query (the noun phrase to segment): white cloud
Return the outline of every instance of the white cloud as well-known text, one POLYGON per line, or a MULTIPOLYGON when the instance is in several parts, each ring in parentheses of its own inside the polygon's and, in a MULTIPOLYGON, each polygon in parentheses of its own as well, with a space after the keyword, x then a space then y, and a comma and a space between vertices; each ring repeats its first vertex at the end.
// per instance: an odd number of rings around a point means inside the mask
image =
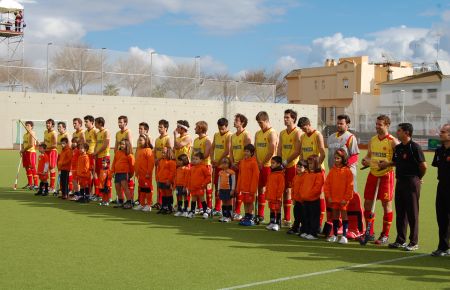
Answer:
MULTIPOLYGON (((35 24, 40 28, 38 29, 32 29, 33 35, 36 40, 46 40, 50 39, 54 41, 71 41, 81 39, 85 35, 86 31, 80 23, 63 18, 44 17, 36 20, 35 24)), ((28 29, 25 31, 28 32, 28 29)))
POLYGON ((297 61, 294 57, 290 56, 281 56, 277 61, 275 65, 275 69, 286 73, 293 69, 300 67, 297 61))

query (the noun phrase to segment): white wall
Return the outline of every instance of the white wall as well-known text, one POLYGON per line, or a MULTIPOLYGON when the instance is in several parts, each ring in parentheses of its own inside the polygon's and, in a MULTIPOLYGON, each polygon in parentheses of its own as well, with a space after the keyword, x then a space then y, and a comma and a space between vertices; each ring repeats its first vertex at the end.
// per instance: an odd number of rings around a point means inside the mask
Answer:
POLYGON ((404 98, 405 106, 409 106, 426 101, 438 107, 441 106, 441 100, 439 99, 442 90, 441 83, 419 83, 417 84, 404 84, 386 85, 382 85, 381 91, 382 93, 380 99, 380 106, 398 106, 402 101, 402 97, 400 92, 396 93, 391 93, 397 89, 397 91, 404 90, 404 98), (428 98, 428 94, 427 89, 438 89, 438 97, 433 99, 428 98), (422 96, 419 100, 413 97, 413 89, 422 89, 422 96))
MULTIPOLYGON (((307 116, 317 128, 317 105, 281 104, 249 102, 232 102, 224 107, 224 103, 219 101, 168 99, 112 96, 52 94, 13 92, 0 92, 0 129, 4 136, 0 140, 0 149, 12 148, 16 130, 13 120, 17 119, 26 120, 45 120, 49 118, 60 120, 71 120, 76 117, 82 118, 89 114, 95 117, 105 117, 106 126, 112 133, 112 145, 115 141, 114 136, 116 131, 118 131, 117 120, 118 115, 126 115, 129 119, 129 127, 136 140, 139 122, 146 121, 150 127, 150 133, 153 138, 158 137, 157 122, 161 119, 166 119, 170 122, 169 132, 173 133, 175 122, 180 119, 187 120, 191 126, 190 134, 194 135, 194 123, 200 120, 205 120, 209 125, 209 136, 217 130, 216 123, 219 118, 225 116, 230 120, 230 129, 234 132, 232 118, 237 113, 243 113, 249 120, 248 130, 253 134, 259 129, 254 117, 258 112, 264 110, 268 112, 273 127, 278 131, 284 129, 283 118, 283 113, 285 109, 291 108, 297 111, 300 116, 307 116)), ((68 124, 69 132, 73 131, 72 125, 68 124)))

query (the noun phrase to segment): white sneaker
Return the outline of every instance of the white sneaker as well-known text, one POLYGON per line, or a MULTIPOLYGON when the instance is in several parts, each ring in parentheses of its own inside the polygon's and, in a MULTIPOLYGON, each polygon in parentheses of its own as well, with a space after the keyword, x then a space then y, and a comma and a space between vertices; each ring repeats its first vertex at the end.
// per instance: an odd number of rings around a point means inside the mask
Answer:
POLYGON ((204 212, 202 216, 203 218, 204 219, 208 219, 209 215, 206 211, 205 214, 204 212))
POLYGON ((218 220, 220 222, 224 222, 225 217, 221 216, 218 220))
POLYGON ((227 217, 226 216, 223 220, 224 223, 228 223, 231 222, 231 219, 227 217))
POLYGON ((138 205, 134 207, 133 210, 140 211, 144 208, 142 205, 138 205))
POLYGON ((266 226, 267 231, 268 230, 272 230, 274 225, 276 224, 270 223, 266 226))
POLYGON ((147 205, 143 207, 141 211, 146 212, 151 212, 152 209, 151 206, 147 205))
POLYGON ((317 240, 318 238, 310 234, 308 234, 308 236, 307 234, 305 238, 308 240, 317 240))
POLYGON ((338 237, 333 235, 328 238, 327 239, 328 242, 337 242, 338 241, 338 237))
POLYGON ((340 244, 347 244, 348 243, 348 239, 345 237, 343 235, 339 241, 340 244))
POLYGON ((303 233, 299 236, 302 238, 307 239, 305 238, 309 235, 307 233, 303 233))
POLYGON ((179 217, 182 216, 182 212, 178 211, 174 214, 175 217, 179 217))
POLYGON ((186 217, 190 219, 193 219, 195 216, 196 215, 192 212, 189 212, 186 217))
POLYGON ((233 220, 236 221, 240 221, 242 218, 243 217, 239 214, 235 213, 233 216, 233 220))
POLYGON ((182 215, 182 217, 188 217, 188 212, 183 212, 182 215))
POLYGON ((280 230, 280 226, 278 224, 274 224, 272 228, 272 231, 279 231, 280 230))

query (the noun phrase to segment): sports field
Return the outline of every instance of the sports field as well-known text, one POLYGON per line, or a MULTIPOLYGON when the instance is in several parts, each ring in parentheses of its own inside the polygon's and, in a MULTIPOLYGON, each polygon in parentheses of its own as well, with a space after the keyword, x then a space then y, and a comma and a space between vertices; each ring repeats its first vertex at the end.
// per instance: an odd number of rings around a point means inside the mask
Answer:
MULTIPOLYGON (((51 197, 36 197, 28 190, 12 190, 19 157, 17 151, 0 151, 0 254, 0 289, 216 289, 237 286, 246 286, 257 289, 450 289, 450 257, 435 258, 427 255, 437 247, 437 226, 435 220, 434 202, 436 183, 436 169, 430 168, 426 176, 421 195, 419 250, 411 253, 368 244, 365 248, 353 241, 347 245, 331 244, 323 240, 309 241, 286 235, 284 227, 281 232, 269 232, 262 226, 246 227, 198 218, 192 220, 136 211, 101 207, 94 204, 80 204, 51 197)), ((359 188, 362 193, 367 172, 359 171, 359 188)), ((381 218, 377 219, 375 228, 377 234, 381 228, 381 218)), ((22 170, 19 186, 25 185, 25 177, 22 170)), ((427 161, 431 165, 432 153, 426 153, 427 161)), ((394 223, 391 235, 392 242, 396 232, 394 223)), ((383 216, 378 205, 378 217, 383 216)))

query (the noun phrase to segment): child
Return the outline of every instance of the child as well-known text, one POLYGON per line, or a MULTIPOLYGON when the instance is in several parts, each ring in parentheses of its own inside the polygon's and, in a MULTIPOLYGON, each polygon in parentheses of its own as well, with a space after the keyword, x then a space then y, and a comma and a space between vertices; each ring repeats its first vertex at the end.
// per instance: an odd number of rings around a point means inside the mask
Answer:
POLYGON ((72 156, 73 154, 71 149, 68 144, 68 138, 64 137, 60 140, 61 151, 58 156, 57 163, 58 169, 60 173, 60 182, 62 195, 62 199, 67 199, 69 192, 69 178, 71 166, 72 156))
POLYGON ((211 173, 208 167, 203 162, 205 158, 203 152, 198 152, 193 155, 192 160, 192 166, 189 173, 187 184, 187 188, 191 195, 191 208, 187 218, 194 218, 195 214, 195 209, 197 201, 202 204, 203 214, 204 219, 208 218, 207 205, 205 201, 205 192, 207 185, 211 183, 211 173))
POLYGON ((115 208, 131 209, 133 207, 132 203, 132 199, 128 183, 129 179, 133 176, 134 172, 134 157, 132 153, 132 148, 130 143, 126 138, 119 142, 119 147, 115 154, 111 170, 114 176, 114 181, 117 194, 123 191, 127 200, 124 204, 123 198, 119 199, 119 200, 115 208))
POLYGON ((153 152, 151 148, 152 147, 150 139, 147 134, 141 134, 138 139, 138 145, 136 151, 136 162, 135 167, 136 177, 138 181, 138 193, 139 205, 138 205, 132 209, 136 210, 140 210, 145 212, 149 212, 151 211, 153 192, 153 187, 152 180, 154 165, 154 157, 153 152))
POLYGON ((174 184, 176 188, 177 200, 177 211, 174 215, 178 217, 180 216, 187 217, 188 214, 187 209, 189 204, 189 200, 186 187, 187 183, 187 179, 189 175, 189 157, 185 154, 180 154, 177 159, 177 167, 176 171, 174 184), (184 209, 183 206, 183 201, 184 203, 184 209))
POLYGON ((293 216, 294 214, 294 221, 291 227, 287 232, 287 234, 298 234, 300 231, 300 224, 302 223, 301 216, 303 210, 302 208, 303 206, 301 202, 300 193, 301 188, 305 178, 307 165, 307 162, 300 160, 297 164, 296 173, 297 173, 292 182, 292 198, 294 201, 293 216))
POLYGON ((109 159, 105 158, 102 158, 102 166, 99 172, 99 177, 98 175, 99 183, 99 193, 102 194, 102 200, 100 204, 98 205, 103 206, 109 206, 109 202, 111 199, 112 194, 111 190, 112 184, 111 185, 112 176, 109 164, 109 159))
POLYGON ((257 161, 255 155, 255 148, 252 144, 248 144, 244 146, 244 158, 239 163, 239 173, 237 185, 236 192, 241 195, 243 199, 245 212, 245 215, 238 224, 245 226, 254 226, 254 206, 255 198, 258 186, 259 178, 259 169, 257 161))
POLYGON ((222 202, 222 210, 223 216, 219 220, 219 222, 224 222, 226 223, 231 222, 232 216, 232 198, 234 197, 236 184, 236 179, 235 172, 230 169, 232 165, 231 159, 229 157, 225 157, 221 159, 219 175, 218 180, 218 185, 219 197, 222 202))
POLYGON ((161 158, 158 163, 157 180, 157 184, 160 191, 161 195, 162 202, 161 207, 157 214, 170 214, 173 210, 173 200, 172 187, 174 179, 176 172, 176 162, 169 156, 168 147, 163 147, 161 158))
POLYGON ((38 172, 40 182, 38 192, 34 195, 38 196, 40 195, 43 196, 47 196, 49 192, 49 186, 48 182, 49 172, 49 159, 47 154, 45 154, 46 148, 47 147, 45 143, 39 143, 38 148, 40 155, 38 159, 38 163, 37 174, 38 172))
POLYGON ((284 173, 282 165, 282 157, 278 156, 274 156, 271 160, 271 172, 268 177, 266 188, 266 199, 269 203, 270 215, 270 223, 266 227, 266 229, 275 231, 279 231, 281 227, 281 206, 283 195, 285 188, 285 182, 284 173))
POLYGON ((86 203, 90 202, 89 201, 89 187, 91 179, 90 163, 90 159, 87 153, 89 149, 89 143, 82 143, 78 144, 79 154, 77 165, 77 169, 76 174, 78 182, 80 189, 80 195, 76 202, 86 203))
POLYGON ((307 160, 308 171, 305 175, 305 177, 299 192, 302 205, 302 224, 300 237, 305 238, 309 240, 313 240, 317 239, 317 236, 320 231, 320 217, 321 213, 320 204, 320 197, 324 183, 324 178, 320 164, 318 155, 310 155, 307 160))
POLYGON ((73 137, 71 141, 72 154, 71 167, 71 177, 73 192, 72 197, 71 195, 70 200, 76 200, 78 199, 80 195, 80 191, 77 174, 77 165, 79 154, 78 144, 79 140, 77 137, 73 137))
POLYGON ((353 176, 347 164, 348 157, 345 149, 341 148, 336 150, 334 157, 335 165, 330 171, 326 179, 324 188, 325 196, 332 209, 333 227, 333 236, 328 237, 327 241, 332 242, 337 242, 338 238, 337 238, 339 226, 339 218, 341 215, 343 228, 343 235, 339 242, 345 245, 348 241, 346 236, 348 227, 347 206, 353 195, 353 176))

